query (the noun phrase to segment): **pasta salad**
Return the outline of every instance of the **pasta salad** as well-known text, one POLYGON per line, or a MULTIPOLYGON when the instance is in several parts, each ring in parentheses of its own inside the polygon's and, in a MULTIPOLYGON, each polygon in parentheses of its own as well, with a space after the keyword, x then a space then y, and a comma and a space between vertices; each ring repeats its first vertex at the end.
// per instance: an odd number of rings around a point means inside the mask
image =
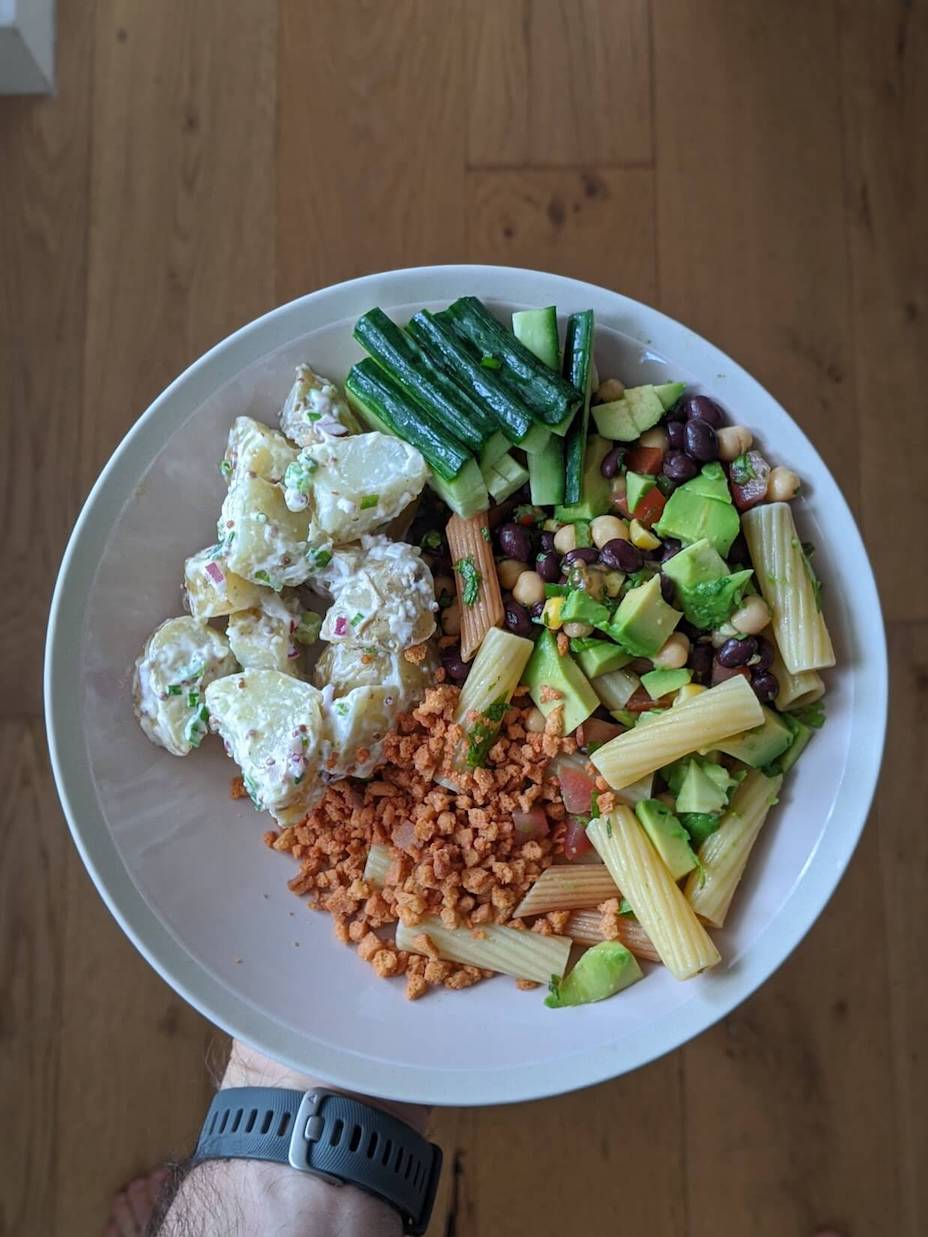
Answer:
POLYGON ((685 981, 721 961, 711 930, 720 928, 782 782, 824 720, 822 671, 835 664, 811 547, 799 538, 791 504, 801 484, 789 467, 771 465, 747 428, 735 423, 715 400, 678 382, 632 386, 597 373, 593 311, 570 314, 562 333, 555 307, 520 311, 504 324, 476 297, 463 297, 438 314, 423 309, 402 326, 376 308, 359 318, 353 333, 365 352, 340 386, 302 364, 274 427, 245 416, 233 420, 220 469, 227 482, 215 543, 191 554, 184 566, 185 613, 158 626, 135 664, 134 707, 145 735, 174 756, 186 756, 215 733, 240 770, 231 790, 274 818, 264 842, 298 864, 289 888, 332 916, 336 933, 383 977, 403 976, 409 998, 505 973, 524 989, 546 984, 549 1008, 581 1005, 620 993, 654 964, 685 981))

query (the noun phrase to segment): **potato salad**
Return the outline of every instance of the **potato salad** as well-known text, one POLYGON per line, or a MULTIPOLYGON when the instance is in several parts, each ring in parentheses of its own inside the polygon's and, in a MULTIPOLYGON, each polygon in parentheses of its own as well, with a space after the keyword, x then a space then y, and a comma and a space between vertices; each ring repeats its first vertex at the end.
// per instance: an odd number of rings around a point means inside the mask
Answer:
POLYGON ((433 578, 418 549, 385 536, 381 529, 415 503, 430 474, 417 448, 379 431, 363 433, 335 384, 302 364, 279 415, 280 431, 244 415, 233 420, 220 470, 229 485, 218 522, 216 543, 192 553, 184 564, 183 593, 187 614, 160 623, 136 662, 133 684, 134 707, 145 736, 174 756, 187 756, 213 731, 240 768, 244 787, 254 803, 281 823, 302 818, 332 779, 367 775, 379 762, 383 740, 399 713, 420 697, 436 666, 427 642, 436 629, 433 578))

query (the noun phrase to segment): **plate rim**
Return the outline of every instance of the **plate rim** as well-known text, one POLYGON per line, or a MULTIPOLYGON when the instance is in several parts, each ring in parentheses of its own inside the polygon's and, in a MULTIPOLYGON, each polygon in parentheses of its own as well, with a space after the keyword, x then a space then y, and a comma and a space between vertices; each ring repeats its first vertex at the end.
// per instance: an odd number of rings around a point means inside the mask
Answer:
MULTIPOLYGON (((466 1107, 538 1099, 595 1084, 638 1068, 688 1042, 744 1001, 779 968, 815 923, 840 882, 867 821, 880 772, 888 712, 888 664, 885 629, 872 566, 857 524, 837 481, 799 424, 751 374, 706 338, 648 304, 586 281, 530 268, 477 264, 438 264, 376 272, 321 288, 274 308, 226 336, 180 373, 134 422, 108 460, 82 506, 62 558, 49 611, 44 668, 44 699, 48 748, 57 791, 74 843, 104 903, 135 947, 165 981, 208 1020, 302 1072, 315 1074, 337 1085, 394 1100, 466 1107), (381 281, 410 287, 406 302, 417 300, 416 288, 424 279, 463 279, 490 284, 529 278, 550 289, 544 299, 580 298, 585 293, 608 298, 636 324, 625 332, 646 346, 653 342, 638 330, 643 315, 660 329, 659 351, 673 355, 668 340, 702 349, 707 365, 726 366, 788 420, 834 488, 842 530, 858 557, 854 608, 846 607, 852 632, 867 628, 866 706, 854 694, 851 745, 859 720, 866 733, 853 762, 847 762, 826 825, 830 823, 849 782, 854 796, 838 827, 826 827, 782 906, 734 968, 695 991, 666 1024, 616 1045, 562 1057, 553 1064, 459 1070, 385 1062, 302 1035, 297 1042, 312 1049, 313 1062, 293 1056, 294 1033, 230 989, 192 956, 146 903, 114 845, 95 799, 93 777, 75 718, 79 710, 79 692, 65 693, 69 669, 76 674, 84 608, 111 520, 137 484, 122 476, 150 464, 149 440, 163 435, 158 417, 179 391, 203 386, 203 398, 248 366, 303 334, 299 318, 309 308, 343 298, 381 281), (236 361, 226 374, 213 372, 226 365, 230 350, 236 361), (787 906, 794 914, 782 923, 787 906)), ((486 295, 491 299, 520 299, 501 292, 486 295)))

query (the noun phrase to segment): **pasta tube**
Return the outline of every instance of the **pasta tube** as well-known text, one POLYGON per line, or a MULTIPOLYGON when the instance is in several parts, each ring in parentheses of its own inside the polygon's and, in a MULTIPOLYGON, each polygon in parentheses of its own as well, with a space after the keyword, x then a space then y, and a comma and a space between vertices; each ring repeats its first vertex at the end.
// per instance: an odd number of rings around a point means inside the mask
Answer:
POLYGON ((783 778, 779 776, 771 778, 756 770, 748 775, 738 789, 717 830, 706 839, 699 851, 700 867, 692 872, 685 886, 685 893, 690 905, 700 917, 716 927, 723 926, 734 892, 743 874, 749 855, 771 806, 775 803, 783 778))
POLYGON ((743 514, 742 526, 762 593, 772 612, 772 627, 786 667, 793 675, 835 665, 835 657, 830 636, 821 610, 818 584, 798 536, 791 508, 784 502, 759 505, 743 514))
POLYGON ((464 728, 464 738, 456 756, 458 766, 475 767, 482 764, 493 743, 514 691, 533 651, 533 645, 531 641, 494 627, 488 630, 460 694, 455 720, 464 728))
POLYGON ((455 574, 457 596, 461 614, 461 656, 464 661, 470 660, 478 650, 488 631, 502 626, 504 618, 504 610, 490 537, 487 511, 482 511, 466 520, 455 514, 448 522, 446 529, 449 551, 455 574))
POLYGON ((443 959, 487 969, 546 984, 553 975, 564 976, 572 943, 568 937, 548 936, 496 924, 483 925, 478 929, 463 928, 447 929, 438 917, 429 917, 412 926, 399 922, 396 931, 396 946, 401 949, 428 955, 427 942, 420 940, 424 935, 443 959))
POLYGON ((392 863, 391 848, 383 844, 374 843, 370 846, 363 874, 363 880, 378 889, 383 888, 386 880, 386 875, 392 863))
POLYGON ((761 725, 765 719, 762 708, 748 681, 739 675, 693 697, 641 726, 637 726, 616 737, 592 754, 590 759, 612 788, 621 790, 660 768, 693 752, 710 748, 721 739, 761 725))
POLYGON ((551 866, 541 873, 513 913, 516 918, 547 913, 556 910, 593 907, 608 899, 621 896, 607 869, 601 864, 570 865, 566 864, 551 866))
MULTIPOLYGON (((573 912, 567 923, 566 932, 577 944, 594 945, 605 939, 602 929, 602 914, 596 909, 581 909, 573 912)), ((617 939, 639 958, 659 962, 660 958, 642 926, 635 918, 627 916, 618 916, 617 939)))
POLYGON ((803 707, 819 700, 825 693, 825 685, 820 675, 814 670, 804 671, 793 675, 787 668, 778 649, 771 665, 771 671, 777 680, 778 690, 775 700, 776 707, 781 711, 803 707))
POLYGON ((721 961, 719 952, 630 809, 623 806, 606 816, 592 820, 587 829, 588 835, 651 941, 661 960, 678 980, 688 979, 721 961))

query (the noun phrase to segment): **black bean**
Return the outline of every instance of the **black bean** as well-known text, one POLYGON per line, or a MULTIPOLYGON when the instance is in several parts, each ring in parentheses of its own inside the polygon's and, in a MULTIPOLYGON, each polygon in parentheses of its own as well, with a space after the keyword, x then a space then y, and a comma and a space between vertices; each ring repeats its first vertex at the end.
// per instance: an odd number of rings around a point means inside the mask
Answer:
POLYGON ((537 555, 535 569, 545 583, 556 583, 561 575, 561 564, 559 555, 554 551, 537 555))
POLYGON ((625 448, 619 446, 612 449, 603 459, 601 465, 601 473, 603 477, 610 479, 616 476, 618 472, 625 454, 625 448))
POLYGON ((759 673, 770 668, 775 656, 775 650, 772 642, 764 637, 756 637, 758 648, 757 650, 758 660, 752 664, 752 670, 759 673))
POLYGON ((698 466, 695 461, 682 451, 677 449, 669 450, 663 461, 663 474, 672 481, 678 484, 682 484, 696 476, 699 470, 698 466))
POLYGON ((727 558, 730 563, 741 564, 748 564, 750 560, 747 544, 743 534, 739 532, 731 546, 728 553, 727 558))
POLYGON ((554 551, 555 546, 554 540, 555 538, 555 533, 548 531, 543 531, 540 536, 540 549, 546 553, 554 551))
POLYGON ((498 531, 498 542, 502 553, 508 557, 521 562, 528 562, 532 555, 531 538, 526 528, 514 523, 506 523, 498 531))
POLYGON ((536 602, 530 609, 530 614, 532 618, 540 618, 543 612, 545 606, 545 602, 536 602))
POLYGON ((726 417, 719 405, 706 396, 694 395, 688 395, 681 402, 684 416, 688 421, 695 418, 701 419, 716 429, 725 424, 726 417))
POLYGON ((713 426, 706 421, 699 418, 694 418, 686 422, 684 433, 684 442, 687 455, 700 462, 709 462, 717 459, 719 452, 717 435, 713 426))
POLYGON ((667 423, 666 428, 668 436, 669 447, 673 449, 682 450, 684 443, 684 426, 682 421, 675 420, 667 423))
POLYGON ((526 608, 515 600, 511 599, 505 603, 505 623, 508 630, 519 636, 530 637, 533 633, 534 628, 529 613, 526 608))
POLYGON ((596 562, 600 556, 599 551, 592 547, 579 547, 569 551, 563 556, 562 565, 566 568, 578 562, 590 564, 596 562))
POLYGON ((751 686, 761 703, 767 703, 775 699, 779 689, 777 677, 768 670, 753 673, 751 680, 751 686))
POLYGON ((660 558, 660 562, 666 562, 682 550, 682 546, 679 541, 672 538, 665 538, 662 544, 660 558))
POLYGON ((472 663, 463 661, 460 655, 460 647, 454 647, 445 651, 442 657, 442 664, 449 679, 459 684, 465 681, 470 671, 472 663))
POLYGON ((661 573, 660 580, 661 595, 663 599, 668 605, 673 605, 675 598, 675 589, 674 582, 667 576, 661 573))
POLYGON ((629 541, 621 538, 616 538, 606 543, 599 552, 599 559, 608 568, 629 573, 639 570, 643 561, 641 551, 629 541))
POLYGON ((656 480, 657 488, 665 498, 670 496, 677 487, 677 483, 669 478, 666 474, 662 473, 657 476, 656 480))
POLYGON ((686 397, 682 397, 663 415, 668 429, 670 424, 683 421, 686 415, 685 411, 686 397))
POLYGON ((720 664, 727 668, 735 668, 745 665, 757 651, 757 642, 752 636, 743 639, 733 638, 727 639, 718 651, 717 657, 720 664))
POLYGON ((687 665, 693 670, 694 679, 698 682, 704 682, 708 680, 711 674, 713 661, 713 650, 711 645, 705 642, 697 642, 692 645, 687 665))

